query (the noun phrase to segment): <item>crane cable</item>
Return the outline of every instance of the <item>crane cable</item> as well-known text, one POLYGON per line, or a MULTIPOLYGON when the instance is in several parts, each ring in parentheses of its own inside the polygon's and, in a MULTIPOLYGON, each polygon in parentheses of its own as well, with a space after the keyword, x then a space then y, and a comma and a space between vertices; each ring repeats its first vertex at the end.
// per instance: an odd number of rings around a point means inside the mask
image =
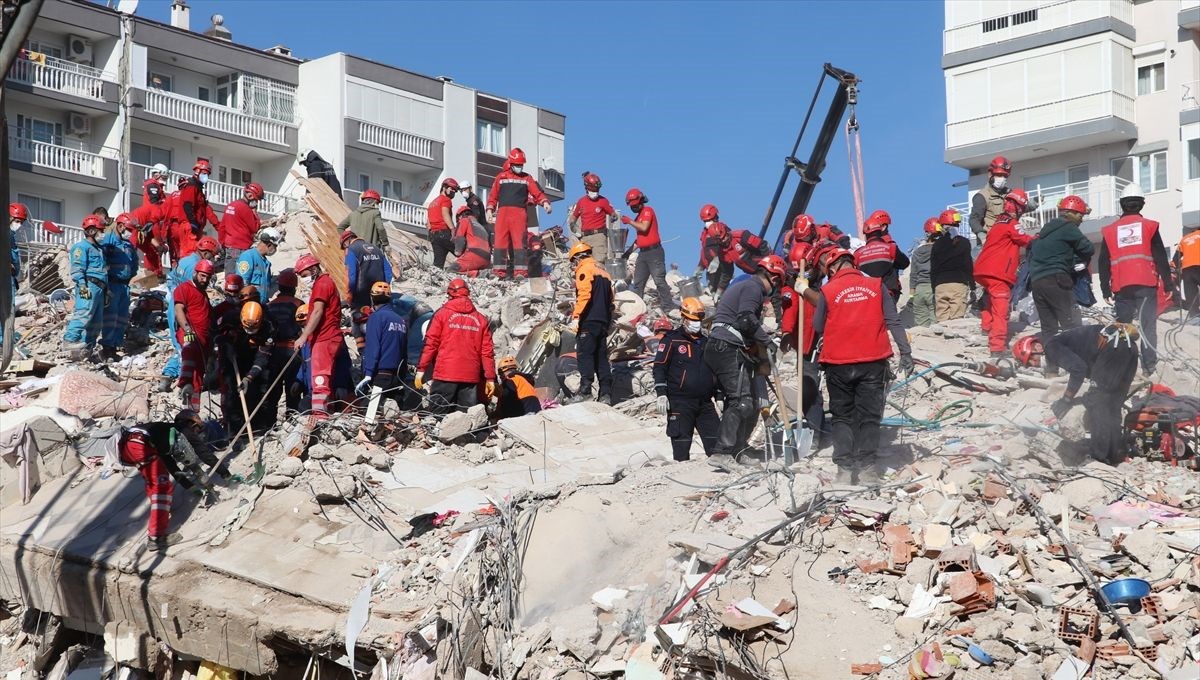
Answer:
POLYGON ((858 236, 862 238, 862 227, 865 217, 865 178, 863 168, 861 145, 861 134, 853 105, 845 129, 848 158, 848 164, 850 171, 858 236))

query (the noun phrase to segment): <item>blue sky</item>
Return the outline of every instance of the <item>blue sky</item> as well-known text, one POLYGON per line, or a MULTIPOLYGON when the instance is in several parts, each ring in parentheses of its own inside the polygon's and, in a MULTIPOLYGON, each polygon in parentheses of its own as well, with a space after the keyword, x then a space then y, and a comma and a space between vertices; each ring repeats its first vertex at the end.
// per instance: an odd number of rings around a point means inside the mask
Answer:
MULTIPOLYGON (((729 226, 758 230, 825 61, 861 77, 860 107, 868 211, 882 207, 892 214, 896 239, 906 246, 945 204, 965 200, 965 189, 950 187, 967 174, 943 162, 945 107, 941 63, 942 2, 714 2, 404 2, 344 0, 190 0, 192 29, 205 30, 213 13, 220 12, 237 42, 264 48, 283 42, 301 59, 343 51, 429 75, 448 75, 463 84, 558 111, 567 116, 567 200, 582 194, 580 172, 590 169, 603 177, 605 194, 617 205, 630 186, 642 188, 657 211, 666 244, 669 259, 686 270, 696 265, 700 205, 715 202, 729 226)), ((852 232, 854 213, 844 138, 839 133, 808 212, 852 232)), ((168 22, 168 0, 143 0, 138 14, 168 22)), ((819 104, 798 156, 806 160, 825 108, 819 104)), ((543 225, 558 223, 566 207, 561 201, 543 225)), ((780 203, 790 200, 794 179, 780 203)))

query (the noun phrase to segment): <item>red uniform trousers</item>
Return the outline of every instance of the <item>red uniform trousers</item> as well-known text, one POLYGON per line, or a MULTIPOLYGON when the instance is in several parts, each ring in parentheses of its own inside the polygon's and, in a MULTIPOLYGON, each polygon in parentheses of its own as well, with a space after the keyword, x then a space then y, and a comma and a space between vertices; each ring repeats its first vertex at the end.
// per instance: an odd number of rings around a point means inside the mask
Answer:
POLYGON ((525 274, 527 269, 525 246, 525 233, 527 222, 527 212, 525 207, 507 206, 500 206, 497 211, 495 225, 495 239, 493 253, 493 271, 498 276, 525 274))
POLYGON ((169 251, 171 252, 172 262, 176 262, 196 251, 198 240, 190 225, 187 221, 178 221, 171 224, 168 240, 169 251))
POLYGON ((1011 292, 1011 285, 999 278, 980 276, 975 279, 985 290, 988 296, 989 305, 981 311, 981 322, 982 330, 988 334, 989 342, 989 352, 1001 352, 1007 350, 1008 334, 1008 326, 1011 292))
POLYGON ((209 349, 206 345, 198 341, 189 343, 183 343, 182 331, 176 336, 181 346, 181 368, 177 386, 181 387, 190 383, 194 389, 188 407, 195 411, 199 412, 201 407, 201 397, 204 387, 205 368, 209 349))
POLYGON ((148 527, 148 534, 151 539, 165 537, 169 531, 169 523, 174 487, 171 476, 165 464, 153 445, 143 435, 136 433, 126 433, 119 444, 119 453, 122 463, 137 467, 145 483, 145 491, 150 504, 148 527))
POLYGON ((313 416, 319 419, 328 418, 327 404, 331 396, 335 361, 339 348, 343 344, 340 337, 336 340, 312 341, 310 353, 311 401, 313 416))

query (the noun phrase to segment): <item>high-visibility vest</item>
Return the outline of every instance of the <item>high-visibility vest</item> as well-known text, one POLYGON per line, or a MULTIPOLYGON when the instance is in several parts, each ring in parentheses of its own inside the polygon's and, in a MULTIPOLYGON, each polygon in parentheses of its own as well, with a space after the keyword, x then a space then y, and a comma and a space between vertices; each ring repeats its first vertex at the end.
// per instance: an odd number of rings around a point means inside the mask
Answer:
POLYGON ((833 276, 821 289, 826 305, 825 327, 820 362, 830 364, 846 364, 865 363, 888 358, 893 354, 884 317, 882 296, 887 294, 882 288, 882 280, 864 275, 856 269, 844 268, 833 276))
POLYGON ((1184 268, 1200 266, 1200 228, 1183 237, 1179 245, 1179 250, 1181 257, 1181 266, 1184 268))
POLYGON ((1156 221, 1146 219, 1139 215, 1134 214, 1125 216, 1102 229, 1102 235, 1107 248, 1111 264, 1111 288, 1115 292, 1132 285, 1158 287, 1158 280, 1151 249, 1151 242, 1158 231, 1159 225, 1156 221))

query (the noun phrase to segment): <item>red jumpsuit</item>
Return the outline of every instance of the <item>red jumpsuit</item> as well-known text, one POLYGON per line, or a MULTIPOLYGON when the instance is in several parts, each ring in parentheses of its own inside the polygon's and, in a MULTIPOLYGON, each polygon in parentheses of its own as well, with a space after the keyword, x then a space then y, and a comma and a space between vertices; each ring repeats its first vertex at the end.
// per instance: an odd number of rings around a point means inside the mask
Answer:
POLYGON ((163 458, 168 452, 159 448, 169 446, 169 423, 151 423, 131 428, 119 440, 119 454, 122 463, 137 467, 145 483, 145 492, 149 503, 148 534, 151 539, 165 538, 169 531, 169 521, 174 488, 173 480, 163 458))
POLYGON ((178 195, 171 207, 174 219, 173 235, 180 245, 181 258, 195 251, 195 242, 204 235, 206 225, 210 224, 220 232, 220 223, 206 197, 198 179, 192 178, 179 190, 178 195))
MULTIPOLYGON (((732 237, 729 256, 736 265, 747 273, 754 274, 758 266, 758 261, 770 253, 770 249, 763 239, 748 230, 736 230, 731 233, 732 237)), ((723 259, 728 255, 723 254, 723 259)))
POLYGON ((259 230, 261 221, 256 211, 243 199, 237 199, 226 205, 221 223, 217 226, 219 243, 225 247, 240 250, 248 250, 253 244, 255 235, 259 230))
POLYGON ((488 196, 487 209, 496 211, 493 269, 497 276, 514 276, 518 271, 526 268, 526 256, 523 233, 527 228, 527 208, 529 204, 544 204, 547 200, 533 177, 526 173, 517 174, 507 167, 496 176, 488 196))
POLYGON ((204 382, 205 365, 211 346, 210 326, 212 319, 212 307, 207 295, 197 287, 193 281, 187 281, 176 288, 173 293, 174 304, 183 306, 184 315, 195 336, 195 342, 185 342, 185 328, 177 324, 176 339, 180 346, 182 363, 177 386, 192 384, 193 390, 189 407, 199 413, 204 382))
POLYGON ((459 216, 454 237, 461 240, 465 244, 463 250, 458 256, 455 264, 458 272, 463 273, 476 273, 487 268, 491 260, 491 249, 489 244, 487 228, 475 221, 469 212, 459 216))
POLYGON ((341 300, 331 275, 323 273, 314 281, 308 304, 311 315, 317 301, 324 302, 323 315, 319 326, 309 338, 310 356, 311 397, 313 416, 317 418, 328 418, 327 404, 332 393, 332 384, 335 360, 339 350, 344 345, 343 336, 340 328, 341 300))
POLYGON ((1019 232, 1015 218, 1003 212, 988 231, 984 246, 975 262, 973 270, 975 280, 987 292, 989 304, 981 313, 982 330, 988 334, 990 352, 1002 352, 1007 349, 1008 331, 1011 292, 1016 280, 1016 273, 1020 260, 1020 249, 1029 245, 1034 237, 1019 232))
POLYGON ((152 242, 152 238, 165 245, 167 241, 162 208, 160 204, 144 203, 132 212, 142 229, 137 235, 136 246, 144 253, 144 267, 161 278, 163 274, 161 255, 157 248, 152 242))

